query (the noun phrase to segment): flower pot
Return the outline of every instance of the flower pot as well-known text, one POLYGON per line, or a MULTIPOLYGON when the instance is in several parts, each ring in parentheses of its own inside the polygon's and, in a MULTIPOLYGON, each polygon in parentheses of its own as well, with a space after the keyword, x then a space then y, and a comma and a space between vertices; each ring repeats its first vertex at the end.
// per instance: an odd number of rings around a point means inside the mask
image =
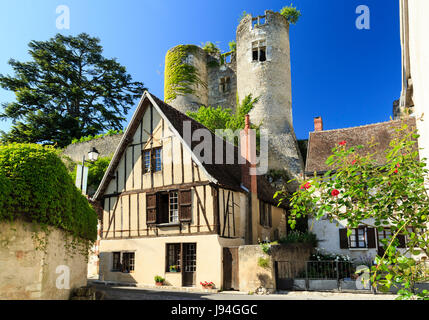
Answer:
POLYGON ((162 286, 163 284, 163 282, 156 282, 156 286, 162 286))

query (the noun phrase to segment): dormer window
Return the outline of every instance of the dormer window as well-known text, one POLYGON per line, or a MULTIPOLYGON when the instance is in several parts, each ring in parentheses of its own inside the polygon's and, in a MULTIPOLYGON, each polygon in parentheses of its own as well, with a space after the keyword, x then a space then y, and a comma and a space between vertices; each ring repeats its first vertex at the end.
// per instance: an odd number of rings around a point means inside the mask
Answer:
POLYGON ((260 40, 258 41, 254 41, 252 44, 252 61, 257 61, 261 62, 266 61, 266 44, 265 40, 260 40))

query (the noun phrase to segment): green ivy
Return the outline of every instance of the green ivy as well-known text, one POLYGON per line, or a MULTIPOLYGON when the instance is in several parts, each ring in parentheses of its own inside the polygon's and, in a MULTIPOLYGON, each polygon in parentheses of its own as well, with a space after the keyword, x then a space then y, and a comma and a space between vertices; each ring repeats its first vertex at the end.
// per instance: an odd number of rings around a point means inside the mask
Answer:
POLYGON ((180 45, 168 51, 165 62, 165 80, 164 85, 165 101, 168 102, 176 99, 177 95, 193 94, 195 91, 192 87, 193 84, 198 84, 207 87, 207 84, 201 80, 197 68, 186 63, 187 56, 191 53, 195 53, 198 49, 198 47, 194 45, 180 45))
MULTIPOLYGON (((62 229, 72 236, 72 246, 75 247, 76 242, 87 245, 96 240, 97 234, 97 215, 86 199, 75 186, 56 150, 51 146, 43 146, 36 144, 22 144, 15 143, 0 146, 0 176, 5 176, 8 184, 9 194, 3 203, 4 210, 0 214, 0 221, 12 221, 20 219, 34 223, 42 227, 43 231, 47 232, 50 226, 62 229)), ((0 197, 4 199, 4 178, 1 178, 0 197)))
MULTIPOLYGON (((92 187, 95 189, 97 189, 110 163, 111 159, 111 157, 101 157, 96 160, 97 161, 89 162, 85 162, 85 166, 88 167, 88 187, 92 187)), ((73 166, 75 167, 71 173, 72 180, 75 181, 76 179, 77 166, 73 166)))
POLYGON ((114 129, 110 130, 106 133, 97 135, 91 135, 83 137, 82 137, 79 139, 73 139, 71 143, 72 144, 80 143, 85 142, 91 141, 97 139, 109 136, 118 135, 116 134, 121 134, 125 131, 121 130, 112 130, 114 129))

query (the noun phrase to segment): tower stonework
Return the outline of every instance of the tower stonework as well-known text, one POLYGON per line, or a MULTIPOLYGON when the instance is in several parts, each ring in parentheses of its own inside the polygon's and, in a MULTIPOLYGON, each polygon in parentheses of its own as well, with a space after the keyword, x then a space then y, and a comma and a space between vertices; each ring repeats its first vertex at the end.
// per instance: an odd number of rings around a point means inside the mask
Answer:
POLYGON ((267 10, 264 16, 253 17, 249 14, 241 20, 236 32, 236 51, 221 55, 220 53, 208 53, 198 46, 190 45, 179 45, 169 50, 166 55, 165 72, 165 88, 164 97, 165 101, 183 113, 190 111, 197 111, 200 106, 207 106, 229 108, 235 111, 237 98, 241 101, 249 94, 260 99, 250 113, 250 119, 253 124, 258 125, 267 130, 269 135, 269 170, 286 173, 286 179, 294 178, 303 172, 303 161, 293 129, 289 29, 289 23, 281 14, 267 10))
POLYGON ((242 19, 237 29, 237 90, 240 101, 247 95, 251 93, 254 97, 259 97, 259 101, 250 113, 250 120, 256 125, 260 124, 269 132, 269 169, 280 170, 286 170, 292 178, 303 172, 303 163, 296 139, 293 127, 292 110, 291 75, 290 59, 289 24, 281 14, 266 10, 264 16, 254 17, 248 15, 242 19))
POLYGON ((207 53, 200 47, 193 45, 178 45, 169 50, 166 55, 165 64, 164 95, 165 101, 178 110, 184 113, 188 111, 197 111, 200 106, 208 104, 207 64, 207 53))

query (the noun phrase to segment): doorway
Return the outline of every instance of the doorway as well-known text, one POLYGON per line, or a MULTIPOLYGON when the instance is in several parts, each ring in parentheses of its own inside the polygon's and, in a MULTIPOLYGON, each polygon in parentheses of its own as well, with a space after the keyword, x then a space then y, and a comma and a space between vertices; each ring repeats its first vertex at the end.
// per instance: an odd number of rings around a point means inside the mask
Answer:
POLYGON ((238 272, 239 270, 238 265, 239 267, 238 260, 238 247, 224 247, 223 250, 223 290, 239 290, 239 276, 238 272))

